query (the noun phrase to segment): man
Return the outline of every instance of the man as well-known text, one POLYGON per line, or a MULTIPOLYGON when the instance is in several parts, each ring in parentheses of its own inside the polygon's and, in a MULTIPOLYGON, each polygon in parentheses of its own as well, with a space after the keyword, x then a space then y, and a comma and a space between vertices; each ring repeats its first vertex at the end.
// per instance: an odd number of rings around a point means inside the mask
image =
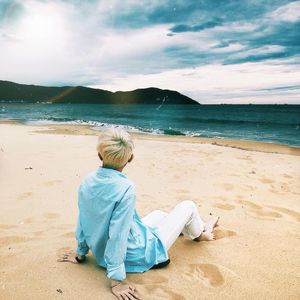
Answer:
POLYGON ((196 205, 191 201, 184 201, 178 204, 169 214, 158 210, 154 211, 141 220, 135 209, 136 196, 134 183, 127 178, 122 172, 126 165, 133 160, 133 142, 130 136, 126 131, 116 128, 110 128, 100 134, 97 149, 99 158, 103 162, 102 166, 83 179, 79 188, 78 197, 79 214, 76 232, 76 237, 78 244, 76 253, 66 253, 59 261, 66 261, 76 263, 81 263, 85 261, 87 253, 91 250, 98 264, 107 269, 107 276, 111 281, 112 293, 119 299, 142 299, 134 286, 125 284, 121 282, 126 278, 126 272, 142 272, 155 268, 161 268, 169 264, 168 250, 181 233, 188 239, 196 241, 213 240, 213 229, 219 221, 217 217, 204 224, 200 217, 196 205))

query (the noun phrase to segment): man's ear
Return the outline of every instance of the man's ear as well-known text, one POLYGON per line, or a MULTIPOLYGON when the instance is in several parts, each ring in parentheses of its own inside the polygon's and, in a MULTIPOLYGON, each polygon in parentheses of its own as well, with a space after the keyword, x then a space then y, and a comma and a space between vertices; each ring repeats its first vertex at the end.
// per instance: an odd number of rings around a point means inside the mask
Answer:
POLYGON ((100 153, 98 153, 98 157, 99 157, 102 162, 103 160, 103 159, 100 153))
POLYGON ((133 160, 134 156, 133 154, 132 154, 128 161, 129 163, 133 160))

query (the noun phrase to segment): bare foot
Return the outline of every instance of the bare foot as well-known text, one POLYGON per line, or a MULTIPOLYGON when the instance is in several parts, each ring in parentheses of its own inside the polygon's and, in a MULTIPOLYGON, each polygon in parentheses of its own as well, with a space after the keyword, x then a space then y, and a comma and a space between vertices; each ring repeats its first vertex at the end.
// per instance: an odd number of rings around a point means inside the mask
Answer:
POLYGON ((220 217, 216 217, 209 219, 205 225, 205 227, 204 231, 207 232, 212 232, 213 230, 217 225, 220 217))
POLYGON ((194 241, 211 241, 215 240, 214 233, 213 234, 213 229, 216 227, 219 220, 219 217, 217 217, 209 219, 205 225, 204 231, 202 232, 200 236, 194 239, 194 241))
POLYGON ((208 232, 204 231, 204 233, 203 231, 198 239, 197 237, 197 241, 211 241, 215 240, 214 233, 212 232, 208 232))

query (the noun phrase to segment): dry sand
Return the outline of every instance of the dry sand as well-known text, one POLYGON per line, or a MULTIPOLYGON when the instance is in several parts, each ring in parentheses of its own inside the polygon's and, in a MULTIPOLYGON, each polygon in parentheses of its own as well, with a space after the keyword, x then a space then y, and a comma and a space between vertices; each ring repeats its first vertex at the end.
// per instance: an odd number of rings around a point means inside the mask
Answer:
MULTIPOLYGON (((220 225, 216 231, 217 241, 196 243, 187 241, 180 237, 170 251, 171 264, 166 269, 150 271, 142 274, 128 274, 128 280, 135 284, 145 299, 300 299, 300 161, 299 150, 277 145, 246 142, 199 140, 180 137, 163 137, 136 135, 135 159, 124 171, 136 183, 138 196, 137 209, 141 217, 155 209, 169 210, 181 200, 190 199, 196 202, 203 217, 207 218, 210 213, 221 216, 220 225), (209 144, 210 142, 227 144, 232 147, 209 144), (258 151, 243 150, 231 147, 244 148, 258 151)), ((104 270, 96 266, 93 256, 88 257, 87 264, 79 265, 55 262, 58 256, 68 250, 75 248, 74 230, 77 216, 77 189, 80 181, 85 175, 100 166, 95 150, 96 137, 94 132, 88 128, 75 126, 41 127, 6 124, 0 124, 0 299, 116 299, 110 293, 104 270)))

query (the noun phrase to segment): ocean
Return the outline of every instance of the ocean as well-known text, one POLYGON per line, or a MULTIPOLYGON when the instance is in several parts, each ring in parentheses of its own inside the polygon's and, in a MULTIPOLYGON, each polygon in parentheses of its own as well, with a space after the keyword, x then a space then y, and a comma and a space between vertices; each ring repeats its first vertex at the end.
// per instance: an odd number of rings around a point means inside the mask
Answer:
POLYGON ((183 135, 199 137, 212 137, 217 138, 262 141, 300 147, 300 105, 159 105, 118 105, 54 104, 0 103, 0 120, 14 120, 21 123, 28 124, 85 124, 90 125, 96 130, 108 125, 120 126, 129 131, 135 131, 153 134, 183 135))

